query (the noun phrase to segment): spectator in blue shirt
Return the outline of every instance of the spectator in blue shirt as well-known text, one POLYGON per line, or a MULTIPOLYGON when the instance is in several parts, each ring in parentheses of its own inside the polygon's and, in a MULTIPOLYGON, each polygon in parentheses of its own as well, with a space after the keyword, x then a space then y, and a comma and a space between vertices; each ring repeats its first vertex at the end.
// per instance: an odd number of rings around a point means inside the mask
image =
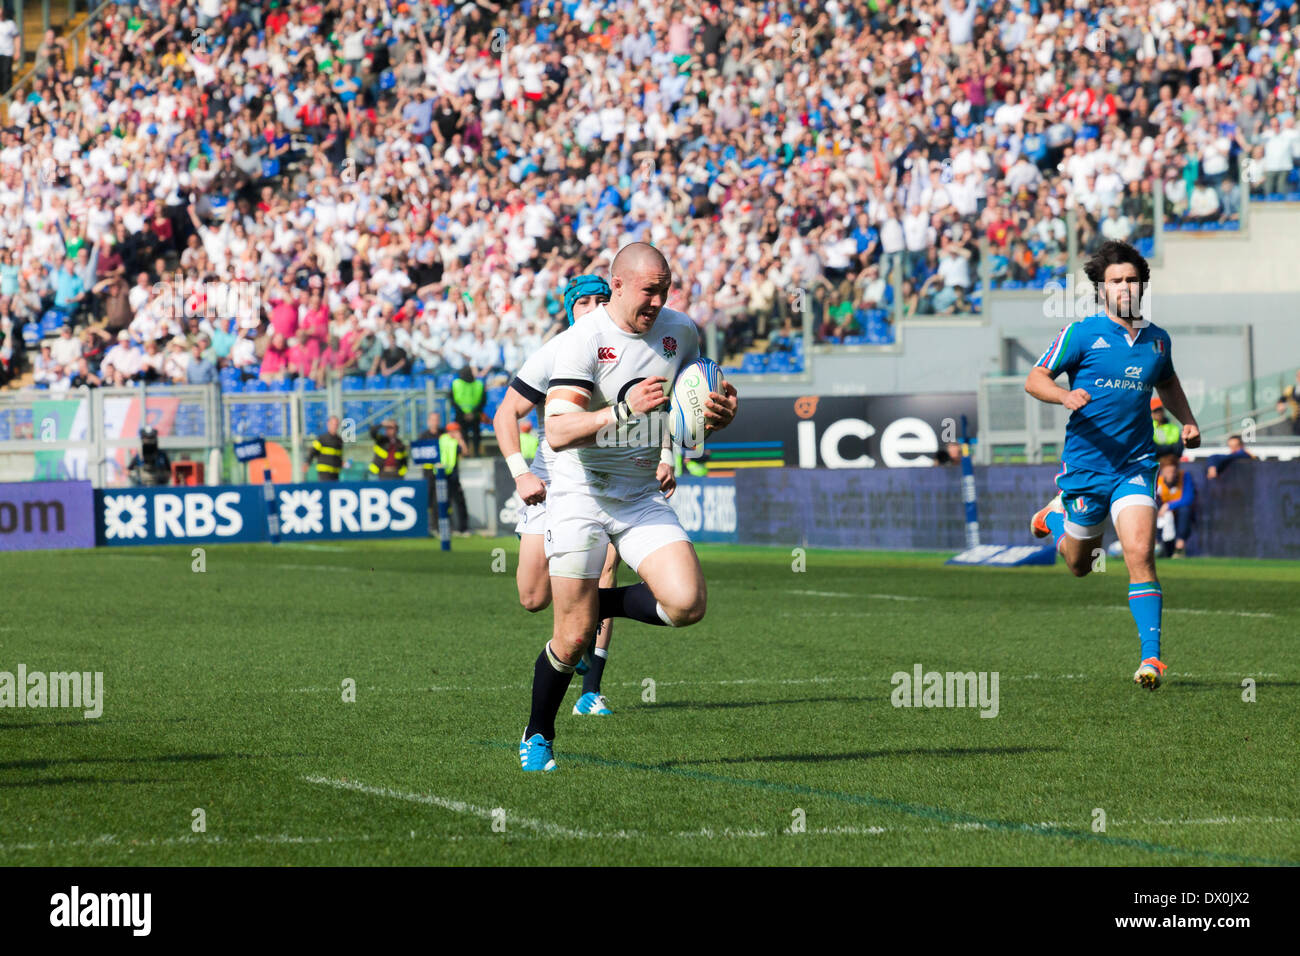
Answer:
POLYGON ((194 342, 191 349, 192 358, 186 370, 186 380, 188 384, 197 385, 215 383, 219 380, 216 365, 211 361, 203 356, 210 343, 204 335, 194 342))
POLYGON ((1244 442, 1240 434, 1228 437, 1227 444, 1229 450, 1228 454, 1212 455, 1207 460, 1207 479, 1213 480, 1222 475, 1233 462, 1241 459, 1252 460, 1253 456, 1244 447, 1244 442))
POLYGON ((85 285, 81 278, 78 274, 72 259, 65 259, 62 267, 57 274, 54 281, 54 305, 56 309, 70 316, 76 311, 85 298, 85 285))

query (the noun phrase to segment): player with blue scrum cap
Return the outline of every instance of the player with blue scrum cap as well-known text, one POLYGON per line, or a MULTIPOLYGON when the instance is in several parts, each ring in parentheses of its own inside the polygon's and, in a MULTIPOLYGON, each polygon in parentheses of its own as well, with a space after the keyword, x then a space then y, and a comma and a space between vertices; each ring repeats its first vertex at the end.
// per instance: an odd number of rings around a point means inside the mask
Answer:
POLYGON ((1063 328, 1026 379, 1025 390, 1042 402, 1060 404, 1070 410, 1060 470, 1055 481, 1061 493, 1031 518, 1032 533, 1041 538, 1052 535, 1070 570, 1079 578, 1089 573, 1101 544, 1107 513, 1115 526, 1129 573, 1129 608, 1137 627, 1142 652, 1134 682, 1151 691, 1160 685, 1167 667, 1161 660, 1162 592, 1154 566, 1156 452, 1149 410, 1152 390, 1157 391, 1167 410, 1182 423, 1183 446, 1195 449, 1200 443, 1200 432, 1173 366, 1170 334, 1141 318, 1143 296, 1151 271, 1142 254, 1126 243, 1108 240, 1084 267, 1104 310, 1063 328), (1064 371, 1070 386, 1064 389, 1054 381, 1064 371))
MULTIPOLYGON (((546 492, 554 453, 545 439, 544 420, 539 421, 539 446, 530 468, 520 453, 519 422, 536 407, 543 405, 561 335, 553 337, 521 367, 495 415, 493 425, 502 455, 510 468, 523 509, 515 530, 520 539, 517 584, 521 606, 534 613, 551 606, 551 590, 543 537, 546 530, 546 492)), ((612 637, 612 619, 601 620, 594 642, 576 670, 583 676, 583 691, 574 708, 574 714, 607 716, 612 713, 600 687, 612 637)), ((609 300, 610 288, 605 279, 592 273, 571 277, 563 290, 564 309, 570 328, 580 318, 609 300)), ((616 586, 617 551, 610 545, 598 584, 602 589, 616 586)))
MULTIPOLYGON (((622 615, 652 625, 682 627, 699 622, 706 610, 706 588, 698 558, 667 498, 676 487, 673 450, 666 430, 657 438, 645 423, 668 401, 664 385, 700 355, 698 329, 687 314, 664 307, 673 277, 665 257, 650 244, 635 242, 621 248, 611 265, 610 301, 555 339, 560 342, 546 395, 547 436, 555 454, 551 468, 545 541, 553 595, 554 633, 534 663, 532 706, 519 751, 523 771, 554 771, 555 719, 575 668, 600 618, 622 615), (635 586, 601 590, 597 583, 609 543, 643 581, 635 586)), ((732 422, 739 404, 735 388, 724 381, 721 392, 709 394, 705 409, 710 432, 732 422)))

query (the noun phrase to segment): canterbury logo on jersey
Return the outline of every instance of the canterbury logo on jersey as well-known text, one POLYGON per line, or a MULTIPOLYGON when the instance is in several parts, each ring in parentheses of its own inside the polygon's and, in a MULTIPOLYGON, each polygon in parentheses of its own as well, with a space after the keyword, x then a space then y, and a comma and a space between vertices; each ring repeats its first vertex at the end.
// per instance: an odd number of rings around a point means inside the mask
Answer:
POLYGON ((1110 348, 1109 344, 1104 338, 1099 336, 1094 342, 1091 347, 1091 350, 1110 348))
POLYGON ((608 362, 617 362, 616 350, 612 347, 598 347, 597 351, 598 361, 603 363, 608 362))

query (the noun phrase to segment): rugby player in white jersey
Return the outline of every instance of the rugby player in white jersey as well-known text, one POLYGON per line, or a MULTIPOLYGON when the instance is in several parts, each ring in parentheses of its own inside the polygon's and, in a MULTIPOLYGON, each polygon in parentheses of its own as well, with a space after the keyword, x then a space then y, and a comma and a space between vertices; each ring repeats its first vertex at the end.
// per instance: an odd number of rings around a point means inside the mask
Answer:
MULTIPOLYGON (((546 396, 546 433, 553 450, 545 535, 554 611, 553 636, 535 662, 531 715, 520 744, 520 762, 525 771, 554 771, 555 718, 583 649, 601 617, 626 616, 645 623, 679 627, 699 622, 706 610, 706 587, 697 556, 665 496, 675 488, 673 450, 665 428, 650 428, 648 414, 666 404, 665 384, 699 355, 698 332, 687 315, 663 307, 672 282, 669 265, 660 252, 646 243, 631 243, 618 253, 611 267, 611 300, 562 334, 546 396), (598 592, 597 583, 610 541, 624 561, 643 579, 641 584, 598 592)), ((710 432, 733 421, 738 404, 735 387, 724 382, 722 393, 711 393, 705 410, 710 432)))
MULTIPOLYGON (((521 606, 533 613, 551 606, 551 586, 543 538, 546 528, 546 487, 549 480, 549 463, 554 454, 546 440, 543 426, 531 469, 520 452, 519 422, 536 407, 543 404, 551 377, 555 354, 562 337, 557 336, 528 358, 516 376, 494 416, 493 425, 501 453, 509 467, 524 508, 515 530, 520 539, 517 584, 521 606)), ((593 645, 583 656, 576 670, 583 678, 582 693, 574 707, 574 715, 612 715, 607 701, 600 689, 612 637, 612 619, 601 620, 593 645)), ((564 306, 570 325, 609 300, 610 287, 603 277, 589 274, 571 277, 564 290, 564 306)), ((617 551, 610 544, 599 580, 601 590, 616 585, 617 551)))

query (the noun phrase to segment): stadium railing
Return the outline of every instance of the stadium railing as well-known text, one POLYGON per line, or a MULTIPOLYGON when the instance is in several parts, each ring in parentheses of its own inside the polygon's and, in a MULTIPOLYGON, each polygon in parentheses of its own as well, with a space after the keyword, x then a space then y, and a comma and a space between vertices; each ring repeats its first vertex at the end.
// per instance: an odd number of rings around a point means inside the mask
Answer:
POLYGON ((1264 435, 1285 440, 1291 436, 1289 419, 1285 413, 1276 411, 1276 403, 1285 388, 1295 383, 1293 369, 1257 377, 1226 388, 1207 391, 1199 422, 1205 443, 1222 443, 1229 435, 1242 434, 1249 445, 1252 435, 1264 435))
MULTIPOLYGON (((391 417, 398 421, 400 434, 408 443, 424 430, 428 411, 439 411, 444 422, 454 421, 448 394, 427 379, 422 387, 350 389, 337 382, 323 390, 274 390, 266 383, 248 383, 254 387, 224 394, 218 386, 145 386, 57 391, 38 389, 0 392, 0 481, 87 479, 98 488, 125 483, 123 454, 139 447, 138 430, 143 422, 158 427, 160 447, 172 454, 210 463, 217 451, 221 466, 206 476, 209 483, 242 479, 243 473, 233 458, 232 441, 242 438, 265 438, 282 444, 292 463, 295 476, 301 476, 314 436, 325 430, 329 415, 339 415, 348 456, 359 463, 358 477, 370 461, 369 427, 391 417)), ((494 395, 491 412, 502 396, 494 395)))
MULTIPOLYGON (((80 58, 82 44, 87 37, 90 26, 99 20, 104 13, 119 5, 113 0, 71 0, 66 1, 66 19, 62 25, 53 23, 51 16, 53 10, 64 5, 57 0, 42 0, 42 34, 53 26, 68 26, 76 16, 78 5, 88 9, 86 18, 62 38, 65 44, 65 67, 70 61, 74 69, 80 58)), ((29 55, 34 59, 35 49, 28 49, 25 32, 23 0, 13 0, 13 14, 23 45, 23 63, 15 65, 15 78, 10 90, 0 90, 0 116, 7 124, 9 104, 35 79, 35 66, 25 66, 29 55)))

